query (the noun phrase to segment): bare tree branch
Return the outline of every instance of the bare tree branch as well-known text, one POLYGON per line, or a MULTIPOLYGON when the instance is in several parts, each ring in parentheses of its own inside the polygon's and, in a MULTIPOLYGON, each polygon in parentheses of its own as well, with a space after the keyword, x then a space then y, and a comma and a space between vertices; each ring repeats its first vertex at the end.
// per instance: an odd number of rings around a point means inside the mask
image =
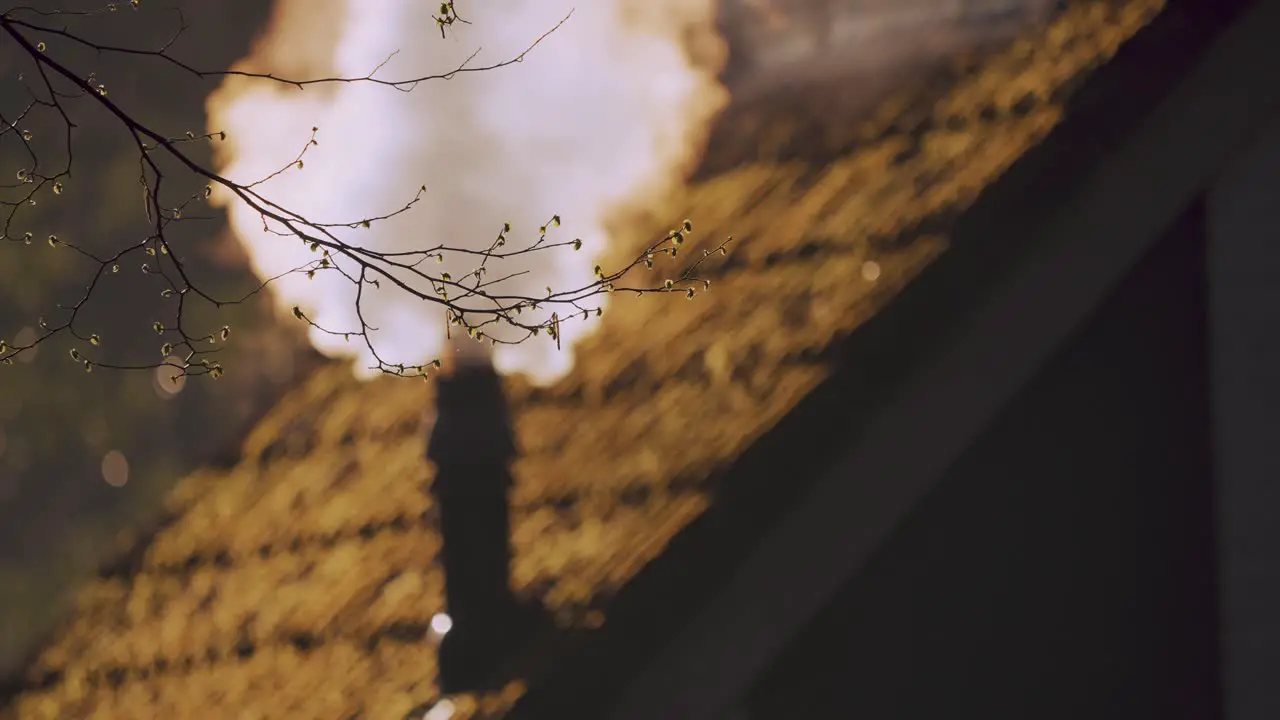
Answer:
MULTIPOLYGON (((366 83, 408 93, 427 81, 449 80, 466 73, 493 72, 522 61, 569 20, 571 13, 513 57, 487 65, 472 65, 478 51, 449 71, 394 80, 377 77, 386 61, 359 77, 292 78, 230 69, 198 68, 173 56, 180 38, 191 29, 176 9, 176 28, 151 49, 95 40, 82 25, 103 14, 139 10, 139 0, 86 10, 50 10, 16 5, 0 14, 0 46, 15 50, 27 67, 15 80, 30 99, 12 118, 0 114, 0 144, 18 147, 24 164, 13 172, 14 181, 0 186, 0 241, 33 244, 35 233, 16 231, 22 212, 47 194, 63 195, 72 172, 78 118, 91 107, 106 112, 137 152, 139 186, 148 230, 134 241, 104 255, 70 239, 49 235, 42 240, 53 248, 65 248, 86 262, 84 291, 39 322, 40 332, 33 342, 9 344, 0 339, 0 363, 6 364, 59 334, 79 342, 69 354, 86 369, 135 370, 174 366, 175 378, 190 375, 221 376, 225 369, 216 356, 231 335, 230 327, 194 328, 189 311, 198 304, 216 308, 242 303, 288 275, 334 274, 355 285, 355 327, 322 328, 298 306, 293 316, 318 332, 361 341, 382 373, 425 378, 440 361, 409 365, 384 359, 373 339, 365 305, 371 291, 400 292, 440 307, 449 327, 481 342, 516 345, 544 334, 559 345, 562 323, 585 320, 602 312, 598 297, 618 290, 640 294, 680 292, 691 299, 710 284, 698 272, 711 255, 725 253, 728 239, 677 269, 667 280, 654 284, 632 281, 633 270, 665 260, 674 264, 692 224, 687 220, 617 269, 596 268, 594 282, 574 288, 550 288, 540 297, 503 292, 504 283, 528 271, 515 271, 489 279, 489 261, 582 249, 581 240, 551 240, 562 219, 554 215, 530 241, 514 242, 511 225, 503 225, 485 250, 440 243, 412 251, 382 252, 343 240, 338 231, 368 227, 411 211, 423 197, 425 185, 396 208, 361 218, 331 221, 308 217, 271 199, 269 182, 285 173, 302 172, 307 151, 318 143, 318 127, 289 164, 251 182, 232 181, 198 158, 199 145, 225 140, 225 132, 172 134, 109 94, 108 86, 92 72, 80 70, 63 50, 70 47, 173 67, 197 80, 232 76, 299 88, 336 83, 366 83), (262 218, 263 231, 304 244, 316 259, 262 282, 245 296, 221 297, 199 285, 171 233, 179 223, 216 218, 195 214, 219 186, 262 218), (82 313, 109 279, 132 272, 156 277, 162 286, 157 301, 162 319, 152 321, 164 360, 106 361, 98 350, 103 339, 82 326, 82 313), (56 167, 43 162, 32 137, 57 132, 61 146, 56 167), (474 257, 475 269, 459 278, 432 269, 446 257, 474 257), (541 320, 524 310, 551 310, 550 318, 541 320)), ((451 2, 443 2, 434 18, 442 35, 463 20, 451 2)))

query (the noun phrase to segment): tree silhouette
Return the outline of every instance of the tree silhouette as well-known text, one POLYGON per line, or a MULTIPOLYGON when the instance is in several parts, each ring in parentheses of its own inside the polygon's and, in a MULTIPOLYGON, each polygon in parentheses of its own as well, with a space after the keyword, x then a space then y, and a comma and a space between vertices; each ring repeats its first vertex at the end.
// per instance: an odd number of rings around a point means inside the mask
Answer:
MULTIPOLYGON (((158 65, 194 81, 232 77, 296 87, 356 83, 374 84, 392 92, 411 92, 421 84, 479 72, 493 72, 522 61, 571 17, 535 37, 523 52, 491 65, 473 64, 475 55, 450 70, 406 78, 384 78, 381 64, 364 76, 303 78, 197 66, 181 61, 176 49, 189 28, 180 9, 173 9, 172 29, 161 38, 101 39, 119 27, 118 15, 141 11, 142 0, 129 0, 81 10, 16 5, 0 13, 0 45, 10 46, 4 84, 16 84, 25 100, 14 107, 0 106, 0 171, 11 175, 0 187, 0 242, 46 246, 75 256, 85 265, 83 286, 76 296, 51 307, 31 336, 0 341, 0 363, 6 364, 58 336, 70 338, 68 354, 85 369, 148 370, 171 365, 173 379, 188 375, 221 376, 226 370, 219 357, 233 331, 210 312, 246 301, 286 275, 336 275, 355 286, 355 327, 323 327, 295 305, 293 316, 312 330, 364 343, 381 373, 426 378, 440 363, 438 359, 415 364, 392 363, 379 354, 363 304, 372 292, 399 292, 438 307, 450 330, 489 344, 516 344, 544 335, 559 345, 562 323, 585 321, 602 313, 599 296, 613 292, 678 293, 691 299, 710 284, 697 271, 709 255, 725 252, 729 239, 690 258, 680 256, 681 246, 693 227, 687 219, 617 268, 596 267, 593 282, 572 288, 547 288, 544 296, 517 294, 504 289, 504 282, 526 272, 489 277, 490 262, 549 252, 578 252, 582 240, 556 237, 562 219, 557 214, 525 239, 507 223, 495 222, 496 233, 486 247, 434 243, 411 251, 379 252, 343 238, 342 231, 362 229, 412 211, 427 189, 423 186, 392 212, 323 223, 273 200, 267 183, 277 175, 303 171, 309 150, 319 142, 317 127, 289 164, 249 183, 220 175, 208 158, 208 146, 226 139, 226 132, 173 131, 110 91, 114 82, 135 86, 158 65), (137 158, 136 181, 142 200, 136 211, 145 222, 131 241, 109 248, 25 227, 27 210, 41 202, 66 202, 77 193, 72 167, 86 139, 76 136, 82 115, 104 112, 117 133, 127 137, 137 158), (228 296, 209 288, 199 278, 199 266, 176 236, 182 224, 213 219, 208 202, 217 192, 249 207, 262 219, 263 229, 281 240, 303 243, 315 257, 281 275, 265 278, 246 294, 228 296), (111 340, 95 331, 85 313, 111 283, 145 282, 155 287, 152 316, 140 319, 156 333, 156 348, 124 348, 109 357, 103 347, 111 340), (472 259, 472 269, 460 278, 435 268, 447 257, 472 259), (636 280, 634 270, 664 261, 671 263, 665 280, 636 280), (93 68, 106 58, 124 63, 109 78, 93 68)), ((465 19, 450 0, 433 16, 442 37, 465 19)))

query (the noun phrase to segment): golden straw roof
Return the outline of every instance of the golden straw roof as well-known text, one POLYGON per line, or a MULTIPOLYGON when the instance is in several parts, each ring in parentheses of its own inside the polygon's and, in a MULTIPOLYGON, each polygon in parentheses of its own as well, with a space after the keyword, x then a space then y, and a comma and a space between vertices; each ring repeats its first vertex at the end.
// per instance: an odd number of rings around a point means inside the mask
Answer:
MULTIPOLYGON (((732 233, 740 242, 715 271, 712 289, 691 302, 615 297, 597 333, 579 349, 574 374, 550 389, 533 390, 516 378, 508 381, 520 458, 514 463, 513 585, 570 622, 589 625, 607 616, 607 599, 709 503, 705 479, 740 454, 824 377, 823 351, 881 307, 947 244, 946 223, 1062 119, 1064 101, 1081 76, 1100 65, 1161 9, 1163 0, 1088 0, 1070 3, 1051 23, 955 72, 946 87, 928 96, 905 94, 862 122, 828 131, 827 140, 847 151, 820 164, 800 160, 743 165, 689 188, 672 216, 695 219, 692 254, 732 233)), ((431 385, 387 378, 362 385, 342 366, 324 369, 286 398, 248 437, 238 466, 189 476, 168 498, 173 520, 138 550, 137 560, 84 586, 71 617, 30 669, 30 688, 16 700, 17 718, 399 718, 436 698, 435 640, 427 625, 443 603, 443 579, 424 443, 431 425, 431 385)), ((456 698, 460 717, 500 714, 522 691, 517 683, 487 698, 456 698)), ((764 124, 772 132, 806 132, 799 119, 778 105, 764 124)))

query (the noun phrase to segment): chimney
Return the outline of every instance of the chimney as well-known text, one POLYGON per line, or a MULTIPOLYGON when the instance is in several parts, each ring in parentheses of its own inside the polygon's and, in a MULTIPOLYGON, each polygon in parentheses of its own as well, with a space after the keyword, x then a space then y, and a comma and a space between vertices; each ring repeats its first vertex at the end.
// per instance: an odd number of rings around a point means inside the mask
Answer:
POLYGON ((520 604, 511 591, 509 579, 511 556, 508 494, 512 483, 509 466, 516 453, 508 410, 500 379, 486 354, 475 353, 473 342, 469 348, 457 348, 437 385, 437 419, 428 441, 427 456, 436 469, 432 491, 439 510, 447 609, 452 625, 442 640, 439 656, 441 689, 447 694, 488 689, 504 683, 503 668, 545 619, 540 608, 520 604))

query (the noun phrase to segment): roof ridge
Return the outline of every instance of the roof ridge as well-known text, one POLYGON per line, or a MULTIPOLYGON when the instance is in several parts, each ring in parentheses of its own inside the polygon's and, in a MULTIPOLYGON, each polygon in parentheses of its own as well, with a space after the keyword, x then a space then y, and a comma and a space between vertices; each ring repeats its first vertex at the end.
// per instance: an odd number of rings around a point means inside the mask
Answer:
MULTIPOLYGON (((582 344, 571 376, 549 389, 533 389, 524 378, 508 378, 517 442, 531 453, 516 461, 514 501, 523 511, 513 524, 513 585, 537 591, 549 606, 569 609, 609 597, 709 504, 708 484, 681 478, 714 478, 826 377, 829 349, 882 307, 943 249, 949 224, 997 177, 1062 119, 1054 92, 1119 46, 1124 33, 1104 32, 1082 43, 1066 61, 1051 53, 1047 79, 1019 65, 1017 43, 993 55, 930 108, 930 120, 866 144, 819 169, 799 163, 741 168, 693 187, 677 203, 699 226, 683 251, 694 254, 731 230, 743 241, 734 253, 713 268, 713 290, 675 312, 653 312, 616 296, 596 334, 582 344), (572 519, 538 497, 606 498, 596 507, 584 502, 572 519), (629 373, 659 381, 610 395, 604 389, 629 373), (651 499, 631 509, 610 501, 648 486, 651 499)), ((282 588, 261 601, 284 605, 256 629, 269 634, 299 621, 322 628, 363 600, 390 571, 417 578, 420 598, 386 607, 386 618, 417 617, 440 602, 425 585, 435 563, 429 531, 385 553, 383 530, 368 542, 352 541, 330 576, 292 580, 251 558, 266 545, 271 556, 304 534, 322 550, 328 538, 364 528, 351 518, 404 516, 410 528, 428 527, 432 470, 423 455, 432 386, 382 378, 363 384, 336 363, 317 373, 290 394, 245 438, 243 461, 230 470, 190 475, 170 497, 168 507, 178 517, 147 546, 144 563, 160 563, 173 572, 145 583, 170 590, 113 587, 85 588, 85 606, 43 653, 42 664, 105 667, 117 657, 147 657, 205 637, 227 640, 254 610, 255 599, 222 592, 216 600, 220 630, 205 628, 209 615, 187 615, 204 592, 180 570, 193 557, 201 557, 201 571, 229 562, 234 566, 215 582, 252 570, 256 582, 282 588), (113 624, 94 636, 87 621, 95 612, 110 615, 113 624), (159 617, 141 611, 154 602, 168 611, 159 617), (332 593, 340 579, 358 587, 332 593)), ((1088 8, 1159 6, 1159 0, 1080 0, 1058 22, 1081 22, 1072 32, 1092 33, 1117 21, 1088 8)), ((431 667, 414 670, 414 700, 431 696, 431 667)), ((1032 52, 1051 46, 1052 26, 1038 31, 1032 52)), ((57 686, 28 701, 85 693, 57 686)), ((187 697, 177 685, 153 688, 187 697)), ((301 677, 293 677, 290 692, 301 693, 301 677)), ((344 614, 344 628, 360 624, 344 614)))

